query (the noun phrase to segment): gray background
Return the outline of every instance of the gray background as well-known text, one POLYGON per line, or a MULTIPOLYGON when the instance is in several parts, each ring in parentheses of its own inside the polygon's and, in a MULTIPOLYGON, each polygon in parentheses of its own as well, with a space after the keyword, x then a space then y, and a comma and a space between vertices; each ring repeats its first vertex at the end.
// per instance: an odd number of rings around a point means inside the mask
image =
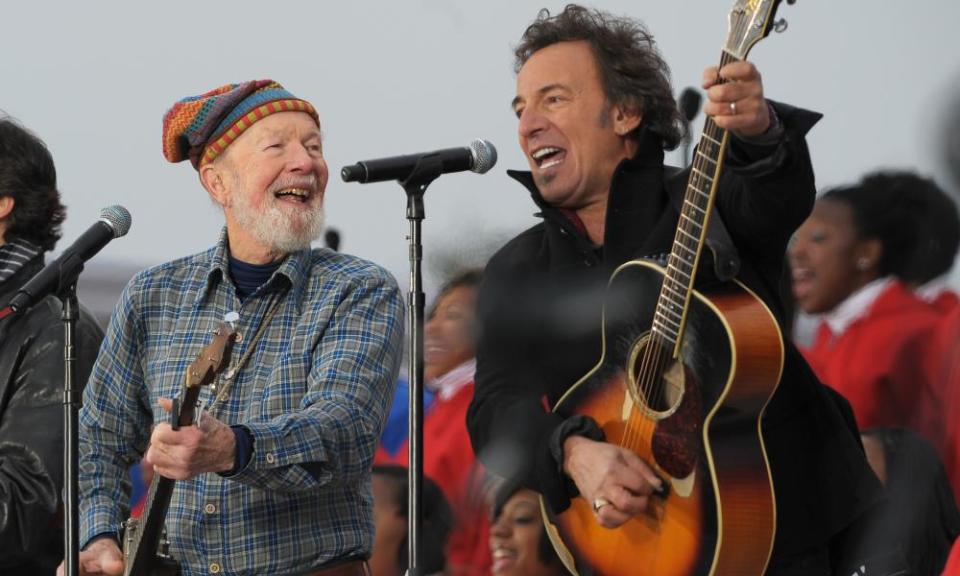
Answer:
MULTIPOLYGON (((433 286, 452 260, 480 264, 496 245, 534 222, 530 198, 503 171, 526 166, 516 141, 516 122, 508 105, 515 92, 511 48, 541 7, 560 10, 563 2, 431 0, 269 3, 240 0, 229 2, 4 2, 0 18, 0 107, 40 135, 53 151, 69 216, 61 249, 95 220, 101 207, 120 202, 134 214, 131 234, 110 244, 88 267, 80 288, 93 307, 110 306, 117 287, 134 270, 206 248, 215 241, 223 217, 207 198, 189 164, 168 165, 161 154, 161 116, 178 99, 230 82, 269 76, 315 104, 320 111, 332 175, 326 198, 328 223, 342 231, 342 249, 383 264, 407 284, 405 196, 396 184, 348 185, 338 180, 340 166, 362 159, 461 145, 478 136, 496 143, 501 161, 489 175, 453 174, 439 179, 428 191, 424 236, 428 285, 433 286)), ((762 71, 768 96, 821 111, 826 116, 809 137, 820 187, 851 181, 877 167, 914 167, 954 190, 941 146, 947 111, 960 106, 960 45, 955 28, 960 19, 960 3, 953 1, 801 0, 797 5, 780 7, 790 29, 759 44, 750 56, 762 71)), ((645 20, 672 68, 675 91, 699 83, 703 67, 718 60, 731 0, 608 1, 592 5, 645 20)))

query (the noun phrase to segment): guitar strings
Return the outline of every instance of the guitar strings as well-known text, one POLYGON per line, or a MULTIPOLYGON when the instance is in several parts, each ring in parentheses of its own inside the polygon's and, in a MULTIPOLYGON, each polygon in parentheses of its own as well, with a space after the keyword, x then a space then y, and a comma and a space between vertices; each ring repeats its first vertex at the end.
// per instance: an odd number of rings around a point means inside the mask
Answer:
MULTIPOLYGON (((655 322, 659 316, 660 330, 656 323, 651 327, 649 339, 643 350, 641 363, 635 381, 639 386, 640 397, 647 408, 652 409, 651 404, 664 393, 664 369, 673 361, 683 363, 680 346, 696 272, 695 266, 701 254, 706 234, 706 225, 714 189, 713 182, 718 176, 726 131, 720 128, 708 117, 705 122, 703 133, 693 159, 690 177, 678 220, 678 225, 654 316, 655 322), (675 337, 671 339, 665 314, 656 312, 665 309, 664 300, 673 301, 667 294, 668 282, 675 287, 682 285, 683 302, 680 308, 675 337), (685 217, 684 212, 688 204, 701 212, 700 223, 696 221, 692 210, 685 217), (687 283, 680 283, 671 269, 671 262, 674 269, 688 276, 687 283), (695 256, 688 261, 679 256, 680 247, 695 256), (665 353, 664 340, 677 354, 665 353), (700 232, 694 235, 691 226, 699 226, 700 232), (706 204, 702 205, 697 200, 701 197, 706 197, 706 204), (711 156, 714 163, 712 170, 708 164, 711 156), (693 239, 694 245, 689 245, 688 235, 693 239), (691 223, 685 225, 684 217, 691 223), (691 231, 684 231, 685 226, 691 231)), ((636 443, 649 437, 651 445, 657 421, 642 415, 638 426, 631 425, 637 410, 635 401, 625 426, 619 445, 636 452, 636 443)), ((736 60, 734 56, 724 51, 721 57, 720 68, 736 60)), ((736 35, 743 32, 744 23, 740 22, 734 27, 736 35)), ((628 374, 627 386, 633 386, 634 379, 628 374)), ((683 388, 689 385, 681 373, 683 388)), ((728 83, 724 78, 718 78, 720 84, 728 83)), ((633 366, 628 366, 628 370, 633 370, 633 366)))

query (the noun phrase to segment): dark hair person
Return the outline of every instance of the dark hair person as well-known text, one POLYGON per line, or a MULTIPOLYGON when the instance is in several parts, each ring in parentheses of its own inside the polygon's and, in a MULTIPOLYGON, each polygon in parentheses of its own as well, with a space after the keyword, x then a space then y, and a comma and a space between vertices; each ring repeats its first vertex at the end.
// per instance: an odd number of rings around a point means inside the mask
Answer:
MULTIPOLYGON (((62 519, 60 513, 63 478, 63 419, 62 404, 64 347, 61 303, 49 295, 17 314, 0 321, 0 573, 53 574, 63 555, 62 519)), ((44 254, 55 247, 66 210, 61 202, 53 158, 42 140, 8 117, 0 116, 0 308, 6 307, 10 299, 44 266, 44 254)), ((84 382, 89 374, 104 334, 85 309, 81 309, 74 348, 77 361, 76 381, 84 382)))
MULTIPOLYGON (((375 540, 370 561, 370 566, 373 576, 400 576, 406 573, 408 562, 408 471, 405 467, 394 465, 376 465, 373 469, 372 478, 374 501, 375 540)), ((453 521, 451 509, 441 489, 433 480, 425 475, 421 488, 421 500, 423 508, 421 540, 423 556, 419 564, 426 574, 438 574, 443 572, 446 563, 445 548, 453 521)))
POLYGON ((496 492, 492 508, 493 519, 490 531, 490 551, 493 561, 491 573, 496 576, 560 576, 568 574, 556 553, 545 531, 538 495, 535 491, 521 487, 518 483, 504 482, 496 492))
POLYGON ((922 359, 915 351, 926 348, 939 322, 939 313, 915 296, 907 283, 918 278, 914 258, 921 237, 924 197, 914 190, 926 181, 906 173, 877 173, 866 176, 858 184, 831 189, 818 200, 810 217, 797 231, 789 251, 794 292, 799 307, 808 313, 823 315, 814 343, 803 352, 821 380, 841 393, 851 402, 860 429, 879 426, 912 426, 936 444, 942 434, 944 415, 939 407, 927 401, 924 396, 936 386, 923 376, 922 359))

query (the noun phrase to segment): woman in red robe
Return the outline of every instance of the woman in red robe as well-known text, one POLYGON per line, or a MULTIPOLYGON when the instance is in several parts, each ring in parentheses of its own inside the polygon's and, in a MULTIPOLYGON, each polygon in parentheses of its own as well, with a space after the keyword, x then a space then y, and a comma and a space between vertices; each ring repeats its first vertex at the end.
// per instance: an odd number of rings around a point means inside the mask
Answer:
MULTIPOLYGON (((482 470, 473 452, 466 426, 466 413, 473 395, 475 363, 474 352, 475 327, 474 318, 476 295, 481 279, 481 272, 469 271, 458 276, 443 286, 425 323, 425 366, 424 383, 434 393, 434 399, 424 416, 424 474, 432 479, 441 487, 453 508, 455 524, 447 545, 447 576, 487 576, 490 572, 491 561, 488 543, 489 521, 479 488, 482 470)), ((377 462, 407 465, 409 444, 405 442, 393 456, 382 450, 378 451, 377 462)))
POLYGON ((942 446, 946 415, 941 406, 931 400, 931 391, 937 387, 925 377, 924 358, 916 351, 927 349, 941 317, 933 307, 916 297, 902 279, 912 280, 913 258, 920 246, 924 195, 913 193, 917 187, 933 183, 908 173, 882 173, 866 176, 858 185, 834 189, 820 197, 809 219, 799 228, 789 251, 794 291, 798 306, 807 313, 823 315, 813 346, 802 351, 820 379, 850 400, 859 427, 907 426, 917 430, 937 446, 942 446))

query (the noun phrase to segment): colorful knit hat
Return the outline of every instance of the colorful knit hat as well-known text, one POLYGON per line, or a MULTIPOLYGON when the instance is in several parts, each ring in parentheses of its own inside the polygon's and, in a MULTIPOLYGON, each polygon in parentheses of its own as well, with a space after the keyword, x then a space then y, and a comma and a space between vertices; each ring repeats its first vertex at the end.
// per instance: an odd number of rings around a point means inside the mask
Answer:
POLYGON ((174 163, 189 159, 196 170, 212 161, 230 144, 255 122, 275 112, 300 111, 310 114, 319 125, 318 115, 314 107, 307 101, 297 98, 275 81, 267 79, 225 85, 200 95, 187 97, 179 101, 163 116, 163 151, 166 159, 174 163))

